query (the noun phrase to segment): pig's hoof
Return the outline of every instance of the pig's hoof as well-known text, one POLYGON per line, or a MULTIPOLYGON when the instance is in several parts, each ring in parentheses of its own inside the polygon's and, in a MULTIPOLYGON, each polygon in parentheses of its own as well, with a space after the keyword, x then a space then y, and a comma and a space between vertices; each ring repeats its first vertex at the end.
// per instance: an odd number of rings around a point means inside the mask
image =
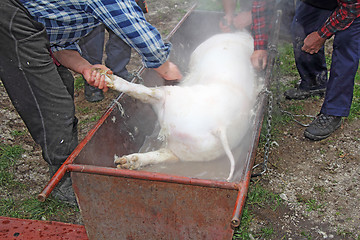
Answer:
POLYGON ((140 168, 141 163, 140 165, 139 157, 136 155, 129 155, 120 157, 115 156, 115 158, 114 162, 117 166, 117 168, 125 169, 129 169, 132 170, 140 168))

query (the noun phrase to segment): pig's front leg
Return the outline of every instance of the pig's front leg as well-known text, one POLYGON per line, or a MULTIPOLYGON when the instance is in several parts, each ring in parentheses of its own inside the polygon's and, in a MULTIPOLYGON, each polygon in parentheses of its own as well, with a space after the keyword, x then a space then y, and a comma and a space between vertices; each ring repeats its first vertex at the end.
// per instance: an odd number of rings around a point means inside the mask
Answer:
POLYGON ((134 169, 139 169, 139 168, 147 165, 160 163, 165 162, 170 162, 179 161, 178 157, 174 155, 174 154, 171 150, 164 148, 158 149, 160 150, 144 153, 136 153, 119 157, 115 156, 115 160, 114 162, 117 166, 117 168, 129 169, 133 170, 134 169))
POLYGON ((117 91, 122 92, 128 95, 145 103, 149 103, 151 104, 159 102, 164 96, 164 91, 163 89, 158 87, 150 88, 140 84, 131 83, 120 77, 112 74, 109 74, 102 70, 96 70, 98 71, 103 75, 105 76, 105 80, 107 84, 108 87, 112 89, 117 91))

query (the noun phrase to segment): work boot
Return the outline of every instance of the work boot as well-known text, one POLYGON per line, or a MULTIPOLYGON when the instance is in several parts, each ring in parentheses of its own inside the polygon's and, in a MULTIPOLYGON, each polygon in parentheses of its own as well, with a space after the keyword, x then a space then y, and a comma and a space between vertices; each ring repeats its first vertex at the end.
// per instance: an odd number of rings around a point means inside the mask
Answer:
MULTIPOLYGON (((60 201, 71 205, 73 206, 77 206, 77 203, 75 194, 72 187, 72 183, 71 179, 70 174, 68 171, 63 177, 61 180, 53 190, 52 193, 53 196, 60 201)), ((52 177, 60 167, 59 165, 49 165, 49 169, 50 177, 52 177)))
POLYGON ((320 113, 312 123, 306 128, 304 132, 304 136, 307 138, 315 141, 324 139, 331 135, 331 133, 332 133, 341 126, 341 121, 342 117, 340 116, 333 116, 320 113))
POLYGON ((84 89, 85 99, 89 102, 98 102, 103 100, 104 99, 104 95, 102 90, 92 86, 88 84, 86 80, 84 80, 84 89))
POLYGON ((284 94, 287 99, 292 99, 297 100, 304 99, 308 98, 312 96, 322 96, 325 94, 326 90, 326 88, 317 89, 313 90, 305 90, 298 88, 293 88, 288 90, 287 89, 284 94))

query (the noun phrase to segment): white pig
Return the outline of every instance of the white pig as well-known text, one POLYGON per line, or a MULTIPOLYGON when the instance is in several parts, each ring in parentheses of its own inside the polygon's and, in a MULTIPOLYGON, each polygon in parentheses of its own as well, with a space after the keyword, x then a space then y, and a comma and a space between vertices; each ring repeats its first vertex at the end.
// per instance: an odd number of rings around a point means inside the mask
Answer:
POLYGON ((148 87, 138 84, 130 83, 114 75, 105 75, 108 86, 114 89, 125 93, 144 102, 151 104, 158 117, 159 124, 161 128, 160 135, 166 142, 165 147, 153 152, 137 153, 115 158, 115 163, 120 168, 137 169, 143 166, 168 161, 209 161, 225 155, 230 159, 231 167, 227 181, 231 180, 234 173, 235 161, 231 150, 239 144, 250 125, 249 121, 257 95, 254 72, 250 61, 250 57, 253 51, 253 40, 249 33, 245 32, 238 33, 227 33, 215 35, 198 46, 192 54, 189 67, 189 73, 179 85, 173 86, 148 87))

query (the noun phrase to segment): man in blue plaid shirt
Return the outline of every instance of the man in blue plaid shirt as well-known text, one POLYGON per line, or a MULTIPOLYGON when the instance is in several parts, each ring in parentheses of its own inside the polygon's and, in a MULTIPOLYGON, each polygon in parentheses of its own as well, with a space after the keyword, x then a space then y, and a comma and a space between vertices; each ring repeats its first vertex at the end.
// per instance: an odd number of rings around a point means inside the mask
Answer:
MULTIPOLYGON (((171 45, 163 41, 158 31, 146 21, 141 9, 134 0, 34 0, 30 1, 20 0, 1 0, 0 5, 0 77, 6 89, 13 104, 24 121, 32 137, 42 148, 43 157, 49 165, 50 173, 53 175, 77 145, 77 120, 75 116, 75 108, 73 100, 74 84, 72 75, 67 68, 82 74, 89 84, 107 91, 104 78, 91 70, 95 67, 107 70, 107 66, 99 65, 92 65, 79 54, 78 40, 90 32, 102 23, 133 48, 141 55, 144 65, 149 68, 154 68, 165 80, 176 80, 182 77, 176 65, 168 61, 171 45)), ((52 193, 61 200, 76 204, 69 176, 67 175, 52 193)))

